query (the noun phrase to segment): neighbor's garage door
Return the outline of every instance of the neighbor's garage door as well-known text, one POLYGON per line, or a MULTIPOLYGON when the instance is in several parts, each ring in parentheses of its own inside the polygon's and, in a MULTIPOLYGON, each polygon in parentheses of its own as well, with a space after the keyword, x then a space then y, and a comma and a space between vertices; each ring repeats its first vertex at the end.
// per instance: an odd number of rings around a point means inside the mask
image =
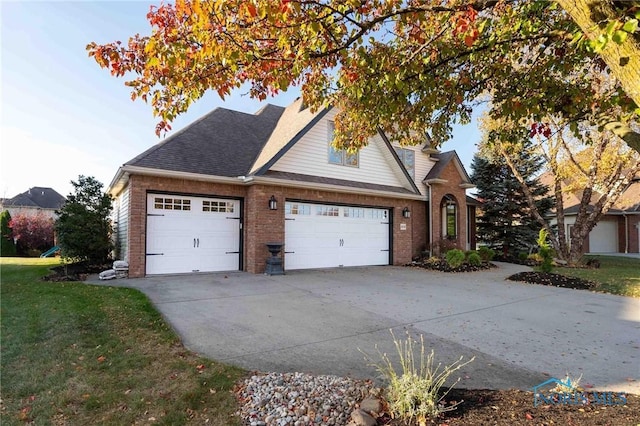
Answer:
POLYGON ((345 266, 386 265, 390 264, 390 231, 389 210, 354 206, 321 205, 298 202, 285 202, 285 269, 303 269, 345 266))
POLYGON ((589 253, 612 253, 618 251, 617 231, 617 223, 609 221, 601 221, 593 228, 589 235, 589 253))
POLYGON ((239 270, 240 266, 240 204, 239 200, 198 197, 169 194, 148 194, 147 223, 146 274, 155 274, 222 271, 239 270))

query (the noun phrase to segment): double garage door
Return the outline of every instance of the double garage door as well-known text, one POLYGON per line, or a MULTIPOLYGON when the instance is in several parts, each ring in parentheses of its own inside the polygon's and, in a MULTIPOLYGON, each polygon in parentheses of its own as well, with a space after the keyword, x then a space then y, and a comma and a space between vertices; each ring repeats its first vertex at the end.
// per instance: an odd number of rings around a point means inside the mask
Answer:
POLYGON ((239 270, 241 265, 240 234, 240 201, 231 199, 209 198, 167 194, 147 194, 147 227, 146 274, 161 274, 239 270))
POLYGON ((285 205, 285 269, 303 269, 347 266, 386 265, 390 264, 390 213, 388 209, 370 208, 355 206, 325 205, 288 201, 285 205))

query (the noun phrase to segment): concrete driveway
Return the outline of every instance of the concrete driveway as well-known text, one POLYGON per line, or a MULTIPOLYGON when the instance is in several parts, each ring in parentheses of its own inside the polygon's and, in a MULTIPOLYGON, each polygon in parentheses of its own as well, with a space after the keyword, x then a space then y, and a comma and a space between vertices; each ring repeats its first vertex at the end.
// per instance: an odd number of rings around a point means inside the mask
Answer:
POLYGON ((434 348, 438 360, 448 364, 461 356, 477 358, 461 372, 461 388, 512 388, 529 389, 551 376, 563 378, 568 374, 597 389, 640 393, 640 299, 504 281, 506 276, 528 268, 500 263, 498 269, 470 274, 449 274, 404 267, 377 267, 288 272, 286 276, 269 276, 241 273, 171 276, 111 281, 103 284, 133 287, 144 292, 179 334, 188 348, 213 359, 237 365, 250 370, 273 371, 292 371, 374 378, 378 374, 365 360, 362 350, 379 361, 376 348, 391 355, 395 353, 390 330, 402 338, 408 330, 413 336, 423 335, 428 348, 434 348))

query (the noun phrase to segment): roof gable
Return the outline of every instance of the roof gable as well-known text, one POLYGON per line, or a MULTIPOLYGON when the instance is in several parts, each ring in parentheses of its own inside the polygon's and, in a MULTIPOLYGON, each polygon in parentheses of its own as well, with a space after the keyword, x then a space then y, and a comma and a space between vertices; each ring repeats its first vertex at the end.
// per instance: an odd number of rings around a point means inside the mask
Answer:
MULTIPOLYGON (((412 193, 419 193, 413 181, 399 161, 393 149, 380 132, 370 139, 369 144, 358 151, 359 163, 357 167, 346 166, 328 163, 329 147, 329 124, 337 112, 334 110, 326 110, 322 113, 317 115, 288 143, 259 172, 263 174, 273 176, 308 176, 310 181, 314 181, 313 176, 345 183, 345 186, 355 186, 363 183, 404 189, 412 193)), ((285 119, 284 114, 281 121, 285 119)))
POLYGON ((278 122, 276 127, 264 145, 261 151, 250 170, 250 174, 263 174, 296 143, 332 108, 327 108, 314 112, 307 108, 301 98, 297 98, 294 102, 285 109, 278 122))
POLYGON ((443 153, 431 154, 432 159, 437 160, 437 162, 431 169, 423 181, 427 183, 436 182, 443 179, 442 175, 449 164, 453 162, 459 173, 463 185, 473 186, 472 182, 457 154, 455 151, 448 151, 443 153))
POLYGON ((255 114, 249 114, 218 107, 190 125, 129 161, 125 165, 208 175, 234 177, 247 175, 251 166, 264 144, 268 139, 285 108, 272 105, 267 105, 255 114))

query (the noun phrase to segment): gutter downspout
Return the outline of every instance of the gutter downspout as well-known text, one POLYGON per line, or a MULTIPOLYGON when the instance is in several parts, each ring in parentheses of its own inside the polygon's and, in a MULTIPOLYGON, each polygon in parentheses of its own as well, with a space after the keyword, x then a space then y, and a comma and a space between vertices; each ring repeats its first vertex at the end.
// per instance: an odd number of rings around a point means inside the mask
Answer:
POLYGON ((630 232, 628 222, 628 216, 625 214, 623 214, 623 216, 625 220, 625 228, 624 232, 625 244, 625 253, 629 253, 629 234, 630 232))

